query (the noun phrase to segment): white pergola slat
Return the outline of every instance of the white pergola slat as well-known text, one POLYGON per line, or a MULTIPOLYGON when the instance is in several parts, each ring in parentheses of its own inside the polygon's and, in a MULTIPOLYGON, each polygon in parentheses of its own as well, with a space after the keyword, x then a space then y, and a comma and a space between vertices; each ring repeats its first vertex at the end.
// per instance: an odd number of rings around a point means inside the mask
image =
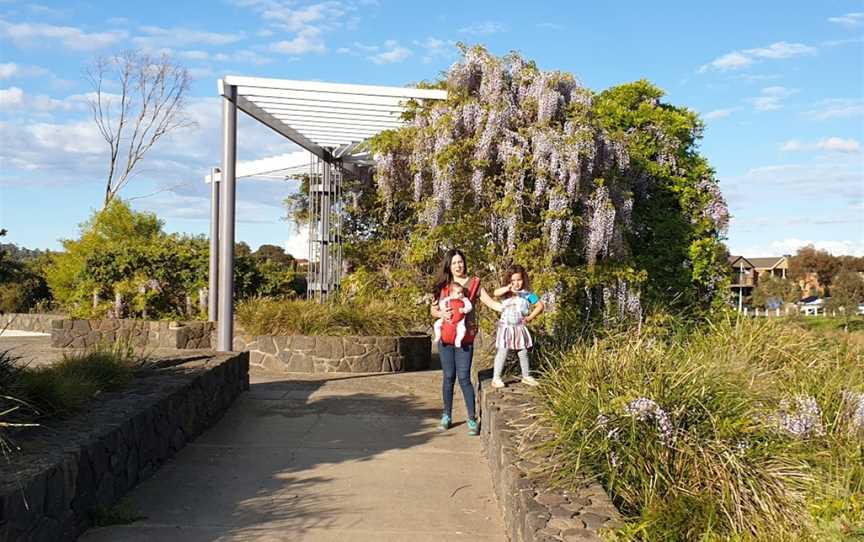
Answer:
MULTIPOLYGON (((398 128, 404 124, 402 116, 411 100, 446 100, 447 92, 443 90, 344 84, 236 76, 226 76, 218 82, 218 91, 223 100, 223 144, 221 173, 211 173, 211 219, 210 318, 217 321, 217 351, 230 351, 233 346, 233 290, 235 191, 237 178, 251 174, 278 175, 301 165, 309 158, 311 174, 314 164, 325 164, 322 188, 323 200, 321 229, 324 234, 334 202, 329 199, 334 193, 337 205, 340 197, 342 171, 355 172, 371 165, 369 150, 360 144, 384 130, 398 128), (236 160, 236 115, 238 109, 285 137, 316 157, 296 153, 239 165, 236 160), (331 192, 330 182, 335 182, 335 191, 331 192)), ((339 237, 332 238, 328 232, 329 244, 336 238, 337 268, 341 253, 339 237)), ((320 262, 327 262, 327 249, 325 243, 320 262)))

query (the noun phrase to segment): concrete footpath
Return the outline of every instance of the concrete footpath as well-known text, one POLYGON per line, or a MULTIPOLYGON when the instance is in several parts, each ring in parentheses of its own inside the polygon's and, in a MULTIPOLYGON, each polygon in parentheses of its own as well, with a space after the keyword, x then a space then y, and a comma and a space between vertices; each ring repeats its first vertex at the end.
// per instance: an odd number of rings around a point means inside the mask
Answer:
POLYGON ((251 390, 240 397, 226 416, 213 428, 195 440, 127 497, 134 512, 146 518, 130 524, 91 529, 79 539, 83 541, 329 541, 505 541, 504 527, 479 439, 466 434, 464 405, 457 385, 454 418, 458 425, 445 433, 435 430, 441 412, 440 371, 383 375, 252 375, 251 390))

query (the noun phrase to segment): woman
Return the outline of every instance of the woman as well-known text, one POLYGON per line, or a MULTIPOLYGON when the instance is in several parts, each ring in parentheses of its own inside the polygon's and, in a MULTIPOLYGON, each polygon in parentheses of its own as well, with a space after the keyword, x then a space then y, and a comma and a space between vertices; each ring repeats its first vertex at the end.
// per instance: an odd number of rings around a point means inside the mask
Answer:
MULTIPOLYGON (((442 388, 444 411, 440 424, 442 431, 450 428, 452 421, 452 406, 455 381, 458 378, 468 415, 467 425, 469 435, 479 435, 479 428, 475 413, 475 397, 470 377, 473 358, 473 342, 478 329, 475 309, 465 315, 467 330, 459 348, 455 347, 452 338, 443 333, 439 345, 439 352, 443 374, 443 383, 442 388)), ((453 313, 451 309, 441 310, 438 305, 438 300, 449 295, 449 285, 454 282, 461 284, 464 290, 464 294, 475 306, 478 297, 483 304, 491 307, 495 302, 480 284, 479 278, 468 276, 467 261, 463 253, 457 249, 452 249, 445 254, 441 272, 437 279, 432 291, 435 301, 430 310, 433 317, 448 320, 452 319, 453 313)))

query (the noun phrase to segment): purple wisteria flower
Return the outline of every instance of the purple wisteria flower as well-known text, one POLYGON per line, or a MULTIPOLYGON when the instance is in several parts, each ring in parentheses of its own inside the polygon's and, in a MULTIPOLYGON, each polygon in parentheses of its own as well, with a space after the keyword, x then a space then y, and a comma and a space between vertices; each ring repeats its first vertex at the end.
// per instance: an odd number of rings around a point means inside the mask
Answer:
POLYGON ((802 439, 824 436, 825 432, 821 417, 821 411, 815 398, 808 395, 798 395, 791 399, 785 399, 780 402, 779 411, 771 418, 778 429, 794 437, 802 439))

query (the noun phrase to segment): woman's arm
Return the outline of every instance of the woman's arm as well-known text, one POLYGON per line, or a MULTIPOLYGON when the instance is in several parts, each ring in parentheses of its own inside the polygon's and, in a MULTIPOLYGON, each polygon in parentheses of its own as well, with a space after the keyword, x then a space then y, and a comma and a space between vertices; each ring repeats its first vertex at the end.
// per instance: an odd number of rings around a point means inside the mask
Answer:
POLYGON ((434 318, 438 319, 442 318, 448 321, 452 319, 453 313, 449 306, 443 311, 439 306, 440 302, 432 304, 430 308, 430 313, 434 318))
POLYGON ((545 303, 541 300, 535 304, 534 308, 530 314, 525 318, 525 322, 527 323, 531 321, 541 314, 545 309, 545 303))
POLYGON ((480 299, 482 303, 491 309, 499 312, 503 312, 503 305, 492 298, 485 289, 486 288, 480 287, 480 299))

